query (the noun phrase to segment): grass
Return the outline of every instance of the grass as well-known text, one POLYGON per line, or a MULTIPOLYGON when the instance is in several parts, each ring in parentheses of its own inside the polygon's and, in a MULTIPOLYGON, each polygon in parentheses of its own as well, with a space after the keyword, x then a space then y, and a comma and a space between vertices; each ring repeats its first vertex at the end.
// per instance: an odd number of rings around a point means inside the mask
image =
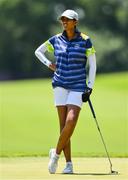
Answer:
MULTIPOLYGON (((51 80, 47 79, 41 79, 39 80, 27 80, 17 81, 1 82, 0 85, 0 156, 43 156, 47 155, 50 148, 55 146, 58 138, 59 132, 59 127, 57 114, 54 106, 53 93, 51 85, 51 80)), ((128 73, 117 73, 113 74, 98 75, 96 80, 95 87, 91 96, 92 101, 100 127, 102 132, 109 151, 110 155, 114 157, 128 157, 128 93, 128 73)), ((80 115, 78 123, 72 138, 72 152, 74 156, 104 156, 105 154, 104 149, 99 136, 93 117, 89 108, 88 104, 84 104, 80 115)))
POLYGON ((29 157, 25 158, 4 158, 0 159, 0 170, 2 170, 0 174, 0 179, 5 180, 19 180, 17 179, 23 180, 27 179, 32 180, 51 180, 49 179, 56 180, 64 180, 62 179, 71 180, 92 180, 97 179, 108 180, 124 180, 128 179, 128 170, 127 172, 128 166, 128 159, 124 158, 112 158, 113 168, 113 170, 118 171, 119 175, 110 175, 110 171, 108 163, 106 159, 107 158, 73 158, 74 172, 74 174, 70 175, 65 175, 61 174, 62 171, 65 165, 65 162, 63 158, 59 158, 59 165, 56 174, 49 174, 48 169, 47 171, 48 161, 49 161, 47 157, 43 157, 39 158, 39 157, 34 158, 29 157))

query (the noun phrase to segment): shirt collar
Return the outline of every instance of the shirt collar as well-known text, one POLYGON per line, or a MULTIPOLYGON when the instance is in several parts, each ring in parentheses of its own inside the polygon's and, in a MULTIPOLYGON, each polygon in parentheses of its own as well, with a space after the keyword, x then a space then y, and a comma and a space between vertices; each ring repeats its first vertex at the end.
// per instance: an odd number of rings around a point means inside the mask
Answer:
MULTIPOLYGON (((71 40, 73 40, 78 38, 78 36, 79 38, 81 33, 76 27, 75 29, 76 37, 71 40)), ((67 36, 67 34, 65 30, 64 30, 62 34, 62 37, 66 39, 68 39, 67 36)))

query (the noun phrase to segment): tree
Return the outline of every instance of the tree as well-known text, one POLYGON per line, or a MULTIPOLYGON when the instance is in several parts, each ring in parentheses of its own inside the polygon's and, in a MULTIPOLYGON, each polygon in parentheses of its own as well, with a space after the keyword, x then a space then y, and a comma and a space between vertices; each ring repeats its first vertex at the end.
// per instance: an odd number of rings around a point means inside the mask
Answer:
POLYGON ((59 28, 59 24, 56 20, 58 15, 66 9, 74 9, 78 11, 80 16, 80 29, 88 30, 89 33, 96 37, 94 43, 96 46, 98 57, 98 66, 99 72, 104 71, 112 71, 114 67, 114 71, 121 70, 125 70, 128 68, 127 55, 127 46, 128 42, 125 40, 128 36, 127 27, 128 29, 128 11, 127 13, 128 4, 127 0, 97 0, 99 1, 91 0, 52 0, 54 1, 48 0, 27 0, 0 0, 0 32, 1 36, 0 41, 0 79, 4 79, 11 78, 15 79, 18 78, 24 78, 43 77, 50 76, 52 72, 46 68, 38 61, 36 59, 34 52, 37 47, 55 33, 61 30, 59 28), (114 61, 110 62, 114 64, 111 67, 106 69, 104 65, 110 57, 114 57, 114 61), (111 38, 116 43, 114 47, 111 42, 111 38), (118 67, 114 62, 118 62, 118 67), (104 44, 108 44, 109 48, 104 44), (109 42, 103 41, 105 40, 109 42), (106 48, 108 49, 106 52, 106 48))

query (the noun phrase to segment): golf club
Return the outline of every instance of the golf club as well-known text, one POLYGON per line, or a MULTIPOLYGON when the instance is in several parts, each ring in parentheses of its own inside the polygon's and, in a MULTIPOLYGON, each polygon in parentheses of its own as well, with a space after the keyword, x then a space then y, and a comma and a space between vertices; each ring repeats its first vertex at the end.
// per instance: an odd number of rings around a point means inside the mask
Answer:
POLYGON ((116 174, 114 175, 118 174, 118 172, 113 170, 112 169, 112 163, 110 159, 110 158, 106 145, 102 134, 100 128, 98 124, 98 121, 97 121, 93 106, 92 105, 91 101, 89 98, 88 102, 92 113, 96 123, 96 125, 98 129, 101 139, 105 149, 107 157, 108 157, 108 159, 110 166, 110 174, 116 174))

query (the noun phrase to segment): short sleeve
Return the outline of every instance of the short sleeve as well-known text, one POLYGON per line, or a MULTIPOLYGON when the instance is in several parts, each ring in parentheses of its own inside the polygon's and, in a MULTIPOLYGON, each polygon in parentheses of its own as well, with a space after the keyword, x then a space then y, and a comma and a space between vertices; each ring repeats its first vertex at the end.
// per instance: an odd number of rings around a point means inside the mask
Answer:
POLYGON ((54 36, 52 37, 45 42, 47 49, 48 52, 54 52, 54 36))
POLYGON ((96 52, 94 46, 93 46, 91 41, 90 38, 88 38, 86 44, 86 56, 88 57, 96 52))
POLYGON ((52 45, 49 41, 48 39, 45 43, 46 47, 47 47, 47 51, 50 52, 54 52, 54 49, 52 45))

